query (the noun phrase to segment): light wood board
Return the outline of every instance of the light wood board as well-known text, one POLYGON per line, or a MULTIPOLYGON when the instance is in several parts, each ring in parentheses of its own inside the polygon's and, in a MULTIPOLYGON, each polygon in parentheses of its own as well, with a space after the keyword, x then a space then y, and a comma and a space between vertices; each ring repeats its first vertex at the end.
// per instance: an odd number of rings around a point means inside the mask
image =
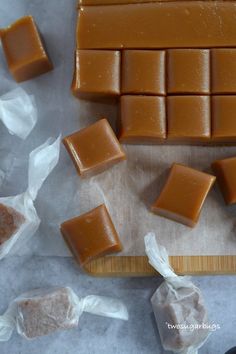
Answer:
MULTIPOLYGON (((152 276, 157 274, 152 267, 148 264, 148 260, 146 256, 108 256, 92 261, 84 267, 86 272, 93 276, 141 276, 152 276)), ((170 256, 170 262, 174 270, 178 274, 205 275, 209 274, 213 275, 220 274, 236 274, 236 255, 228 256, 170 256)))

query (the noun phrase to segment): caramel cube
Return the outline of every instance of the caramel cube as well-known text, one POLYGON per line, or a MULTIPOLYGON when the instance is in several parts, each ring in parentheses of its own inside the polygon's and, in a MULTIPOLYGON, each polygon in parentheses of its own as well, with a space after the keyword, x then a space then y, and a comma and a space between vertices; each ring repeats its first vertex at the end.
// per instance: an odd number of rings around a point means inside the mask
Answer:
POLYGON ((234 142, 236 141, 236 96, 212 96, 212 141, 234 142))
POLYGON ((212 65, 212 93, 219 94, 236 93, 236 49, 231 49, 229 48, 225 49, 212 49, 211 53, 212 65))
POLYGON ((32 78, 47 72, 53 69, 52 64, 48 57, 33 17, 27 16, 20 19, 6 29, 1 30, 1 39, 3 48, 9 69, 12 75, 17 82, 21 82, 32 78))
POLYGON ((166 183, 159 196, 152 206, 152 211, 157 214, 173 220, 191 227, 194 227, 199 218, 200 212, 207 195, 215 180, 215 177, 209 174, 204 173, 186 166, 178 164, 173 164, 166 183))
POLYGON ((121 142, 128 143, 141 144, 158 143, 163 142, 166 137, 166 124, 165 101, 165 97, 151 96, 122 96, 120 102, 120 128, 119 139, 121 142))
POLYGON ((199 49, 172 49, 168 51, 167 60, 167 78, 168 93, 179 94, 177 93, 192 94, 208 94, 210 91, 210 54, 209 50, 199 49))
POLYGON ((120 51, 102 50, 77 50, 75 57, 75 66, 73 79, 71 89, 74 96, 81 98, 90 98, 94 96, 115 96, 120 94, 120 51))
POLYGON ((217 180, 218 183, 224 198, 226 204, 232 204, 236 203, 236 157, 231 157, 233 158, 222 159, 224 160, 218 160, 212 163, 212 168, 215 174, 216 174, 217 180))
POLYGON ((203 142, 209 139, 211 135, 211 130, 210 103, 210 98, 206 96, 169 96, 167 99, 168 137, 169 140, 179 141, 188 143, 193 142, 203 142))
POLYGON ((67 150, 71 157, 78 172, 81 177, 88 177, 103 171, 126 158, 125 154, 110 125, 106 119, 102 119, 97 122, 71 135, 64 138, 63 142, 67 150))
POLYGON ((61 226, 61 232, 66 242, 72 253, 82 266, 83 265, 95 258, 103 256, 110 253, 118 252, 122 250, 122 246, 110 216, 104 204, 82 215, 64 222, 61 226))
POLYGON ((142 94, 159 95, 163 95, 166 93, 165 86, 165 51, 161 50, 124 50, 122 56, 122 87, 121 92, 127 94, 142 94))

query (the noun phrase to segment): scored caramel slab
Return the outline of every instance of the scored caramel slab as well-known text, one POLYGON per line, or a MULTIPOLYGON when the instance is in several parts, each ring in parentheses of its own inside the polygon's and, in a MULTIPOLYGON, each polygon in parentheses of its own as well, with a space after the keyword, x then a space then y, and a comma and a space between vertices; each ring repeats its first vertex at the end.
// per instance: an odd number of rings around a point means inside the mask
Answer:
MULTIPOLYGON (((91 49, 96 49, 101 47, 105 49, 110 46, 110 37, 112 42, 110 49, 129 50, 144 50, 163 49, 167 51, 175 49, 200 50, 212 51, 216 48, 231 49, 226 47, 236 47, 236 30, 234 22, 236 8, 233 1, 190 1, 171 1, 168 5, 168 0, 148 2, 141 0, 79 0, 81 11, 77 17, 83 20, 77 26, 77 44, 82 47, 86 44, 91 49), (86 27, 88 31, 83 38, 80 30, 86 27), (104 37, 104 25, 113 30, 107 30, 104 37), (133 27, 132 17, 137 19, 133 27), (188 42, 193 34, 194 41, 188 42), (176 16, 174 7, 178 8, 176 16), (82 5, 97 5, 91 7, 82 5), (128 2, 129 5, 120 5, 128 2), (170 32, 164 30, 170 28, 170 32), (154 33, 153 37, 148 35, 154 33), (171 11, 166 11, 167 7, 171 11), (104 4, 108 6, 99 6, 104 4), (99 40, 95 39, 96 35, 99 40), (117 6, 110 4, 118 4, 117 6)), ((214 256, 170 256, 171 264, 177 273, 188 274, 225 273, 236 272, 236 256, 214 256)), ((87 265, 87 270, 94 275, 154 275, 154 271, 149 264, 146 256, 131 256, 115 257, 111 256, 94 260, 87 265)), ((212 88, 206 85, 204 91, 194 88, 190 94, 186 88, 180 93, 186 96, 191 94, 198 95, 212 95, 212 88)), ((211 66, 211 52, 210 53, 210 79, 208 75, 208 85, 212 80, 214 73, 211 66)), ((184 74, 189 62, 185 61, 182 66, 184 74)), ((178 92, 171 92, 166 95, 178 95, 178 92)), ((166 69, 166 78, 168 78, 168 69, 166 69)), ((181 85, 186 82, 184 76, 181 85)), ((235 67, 231 67, 232 73, 235 67)), ((212 96, 209 100, 212 104, 212 96)), ((201 78, 206 82, 205 77, 201 78)))

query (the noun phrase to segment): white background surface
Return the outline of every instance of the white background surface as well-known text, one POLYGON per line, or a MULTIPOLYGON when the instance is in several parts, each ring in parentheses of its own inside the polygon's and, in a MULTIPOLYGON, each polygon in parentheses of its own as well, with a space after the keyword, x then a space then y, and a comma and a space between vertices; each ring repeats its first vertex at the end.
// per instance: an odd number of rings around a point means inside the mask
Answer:
MULTIPOLYGON (((21 293, 36 287, 51 285, 69 285, 80 295, 99 294, 119 297, 127 303, 130 314, 130 321, 126 323, 87 315, 83 316, 78 329, 60 333, 33 341, 28 342, 15 334, 10 342, 0 344, 0 354, 75 354, 111 353, 128 354, 143 353, 147 354, 162 353, 149 301, 159 282, 158 278, 142 279, 96 279, 82 274, 72 258, 38 257, 34 254, 51 254, 55 253, 66 254, 67 250, 56 226, 63 220, 89 208, 90 200, 86 200, 81 205, 79 179, 69 158, 62 146, 61 162, 46 182, 39 194, 36 204, 42 222, 39 232, 22 252, 28 254, 21 257, 11 257, 1 262, 0 281, 0 312, 4 311, 10 301, 21 293)), ((50 135, 55 137, 62 129, 64 134, 68 134, 107 113, 111 120, 115 118, 114 107, 97 104, 92 106, 84 102, 79 102, 72 97, 69 91, 73 68, 74 35, 75 19, 75 0, 0 0, 0 26, 5 26, 23 15, 30 14, 34 16, 45 39, 49 53, 55 66, 54 71, 21 85, 30 93, 33 93, 40 108, 39 121, 31 136, 23 143, 16 139, 9 139, 4 127, 0 126, 0 155, 5 156, 11 150, 14 163, 9 173, 9 181, 2 186, 1 195, 8 195, 22 192, 26 189, 27 157, 31 150, 42 143, 50 135)), ((235 299, 236 285, 234 276, 209 277, 195 278, 196 284, 201 287, 208 306, 211 320, 220 324, 221 330, 214 333, 204 347, 200 350, 200 354, 220 354, 236 344, 235 335, 236 322, 235 299)), ((219 206, 212 222, 222 215, 226 216, 221 223, 223 229, 219 230, 218 237, 230 237, 235 233, 234 210, 227 210, 223 207, 222 200, 216 188, 204 207, 206 211, 211 203, 219 206), (220 230, 225 230, 224 235, 220 230)), ((175 250, 187 239, 191 238, 198 241, 190 244, 194 247, 200 244, 205 248, 203 240, 207 233, 202 234, 197 230, 189 234, 189 230, 180 225, 177 232, 183 235, 172 244, 175 250), (187 234, 181 232, 187 230, 187 234)), ((0 51, 0 94, 17 86, 8 72, 2 53, 0 51)), ((173 157, 173 147, 170 159, 163 163, 161 170, 156 166, 156 174, 151 175, 149 184, 140 178, 147 191, 144 195, 146 201, 152 196, 152 189, 147 189, 153 182, 153 177, 165 174, 165 169, 173 157)), ((206 168, 208 164, 204 158, 208 148, 199 154, 204 157, 195 159, 196 164, 191 157, 189 148, 186 148, 180 162, 193 162, 192 166, 206 168)), ((140 189, 136 190, 135 179, 132 183, 133 203, 140 189)), ((137 172, 135 161, 131 159, 128 168, 137 172)), ((94 203, 98 203, 101 197, 98 190, 94 203)), ((140 242, 136 250, 142 254, 142 243, 140 242)), ((126 214, 127 222, 131 221, 131 215, 126 214)), ((212 253, 212 247, 207 247, 208 254, 212 253)), ((205 213, 206 220, 211 220, 209 214, 205 213)), ((132 248, 129 242, 127 247, 128 253, 132 248)), ((147 228, 144 222, 142 232, 147 228)), ((119 229, 123 226, 116 222, 119 229)), ((205 222, 202 218, 200 226, 205 222)), ((176 154, 180 148, 175 148, 176 154)), ((236 253, 233 249, 228 252, 236 253)), ((223 152, 219 154, 223 158, 223 152)))

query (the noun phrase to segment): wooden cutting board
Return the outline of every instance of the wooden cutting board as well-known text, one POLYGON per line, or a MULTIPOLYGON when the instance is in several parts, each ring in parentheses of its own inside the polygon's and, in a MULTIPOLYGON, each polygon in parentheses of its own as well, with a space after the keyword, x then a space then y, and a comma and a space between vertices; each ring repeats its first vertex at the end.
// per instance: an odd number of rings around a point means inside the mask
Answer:
MULTIPOLYGON (((131 277, 144 276, 152 276, 158 273, 148 264, 148 260, 146 256, 109 256, 94 260, 85 266, 85 271, 93 276, 127 276, 131 277)), ((178 274, 201 275, 232 274, 236 274, 236 255, 231 255, 229 256, 170 256, 170 262, 174 270, 178 274)))

